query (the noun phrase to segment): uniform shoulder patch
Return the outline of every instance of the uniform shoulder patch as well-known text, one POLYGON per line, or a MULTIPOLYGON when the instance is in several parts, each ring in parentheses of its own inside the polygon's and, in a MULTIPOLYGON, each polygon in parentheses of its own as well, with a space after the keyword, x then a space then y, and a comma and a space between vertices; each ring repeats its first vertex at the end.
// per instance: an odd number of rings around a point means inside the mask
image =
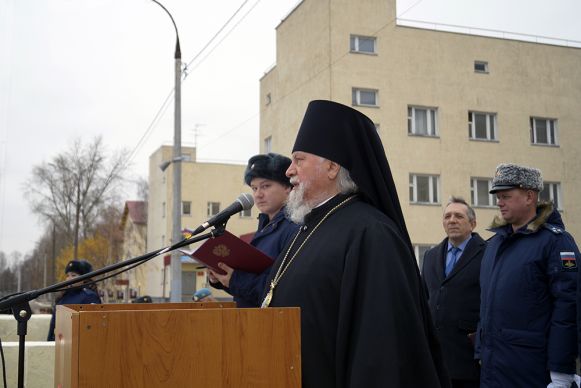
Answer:
POLYGON ((561 234, 564 232, 563 228, 561 228, 557 226, 549 224, 544 224, 544 227, 549 230, 555 234, 561 234))
POLYGON ((561 264, 564 269, 570 270, 577 269, 576 257, 575 252, 570 251, 572 252, 560 252, 561 264))

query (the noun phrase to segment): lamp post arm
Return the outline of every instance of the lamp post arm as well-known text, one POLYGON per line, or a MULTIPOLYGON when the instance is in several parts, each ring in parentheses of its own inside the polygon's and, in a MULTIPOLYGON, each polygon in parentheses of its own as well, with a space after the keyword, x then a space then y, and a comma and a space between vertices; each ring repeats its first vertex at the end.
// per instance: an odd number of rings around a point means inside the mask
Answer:
POLYGON ((153 2, 157 4, 167 13, 171 20, 175 30, 176 34, 176 44, 174 58, 177 59, 181 59, 181 51, 179 37, 178 29, 174 19, 170 12, 166 9, 166 7, 156 0, 152 0, 153 2))

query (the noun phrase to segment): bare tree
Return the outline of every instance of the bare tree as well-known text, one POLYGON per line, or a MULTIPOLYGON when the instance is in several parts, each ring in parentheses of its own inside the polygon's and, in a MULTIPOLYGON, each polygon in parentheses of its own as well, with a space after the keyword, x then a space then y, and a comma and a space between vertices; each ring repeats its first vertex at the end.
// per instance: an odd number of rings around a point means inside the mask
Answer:
POLYGON ((10 261, 16 259, 18 261, 21 255, 17 252, 12 252, 8 257, 4 252, 0 251, 0 297, 13 293, 18 291, 17 275, 18 269, 18 262, 10 261))
POLYGON ((80 139, 75 140, 69 150, 54 157, 50 162, 35 166, 32 172, 32 176, 26 184, 25 192, 34 212, 46 221, 54 223, 58 229, 62 229, 74 248, 73 255, 77 259, 79 239, 84 238, 91 233, 100 210, 106 205, 118 186, 114 185, 122 180, 122 175, 126 167, 126 153, 120 152, 110 157, 106 156, 102 138, 98 137, 84 147, 80 139))
POLYGON ((148 201, 149 189, 149 185, 148 180, 142 177, 139 177, 136 182, 137 188, 137 197, 138 199, 146 202, 148 201))

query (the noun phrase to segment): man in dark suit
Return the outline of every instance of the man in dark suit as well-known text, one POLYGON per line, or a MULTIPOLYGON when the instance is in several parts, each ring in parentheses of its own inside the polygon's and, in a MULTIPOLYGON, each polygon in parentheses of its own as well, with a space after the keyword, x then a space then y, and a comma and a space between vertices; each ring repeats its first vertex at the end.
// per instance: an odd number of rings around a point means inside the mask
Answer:
POLYGON ((447 236, 440 244, 426 252, 423 261, 422 276, 429 294, 429 305, 438 338, 441 344, 445 362, 454 388, 466 388, 479 387, 479 364, 474 358, 473 336, 476 331, 479 318, 480 300, 480 290, 479 279, 481 260, 487 243, 477 233, 473 233, 476 223, 475 211, 461 198, 452 197, 445 208, 443 216, 443 226, 447 236))

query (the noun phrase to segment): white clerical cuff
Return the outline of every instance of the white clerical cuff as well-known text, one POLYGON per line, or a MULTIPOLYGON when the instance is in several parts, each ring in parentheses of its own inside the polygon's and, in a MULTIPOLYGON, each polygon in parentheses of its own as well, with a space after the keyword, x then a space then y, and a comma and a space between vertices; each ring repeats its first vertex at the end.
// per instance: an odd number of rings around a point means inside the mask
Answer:
POLYGON ((546 388, 569 388, 575 380, 575 374, 569 374, 551 371, 550 370, 551 383, 546 388))

